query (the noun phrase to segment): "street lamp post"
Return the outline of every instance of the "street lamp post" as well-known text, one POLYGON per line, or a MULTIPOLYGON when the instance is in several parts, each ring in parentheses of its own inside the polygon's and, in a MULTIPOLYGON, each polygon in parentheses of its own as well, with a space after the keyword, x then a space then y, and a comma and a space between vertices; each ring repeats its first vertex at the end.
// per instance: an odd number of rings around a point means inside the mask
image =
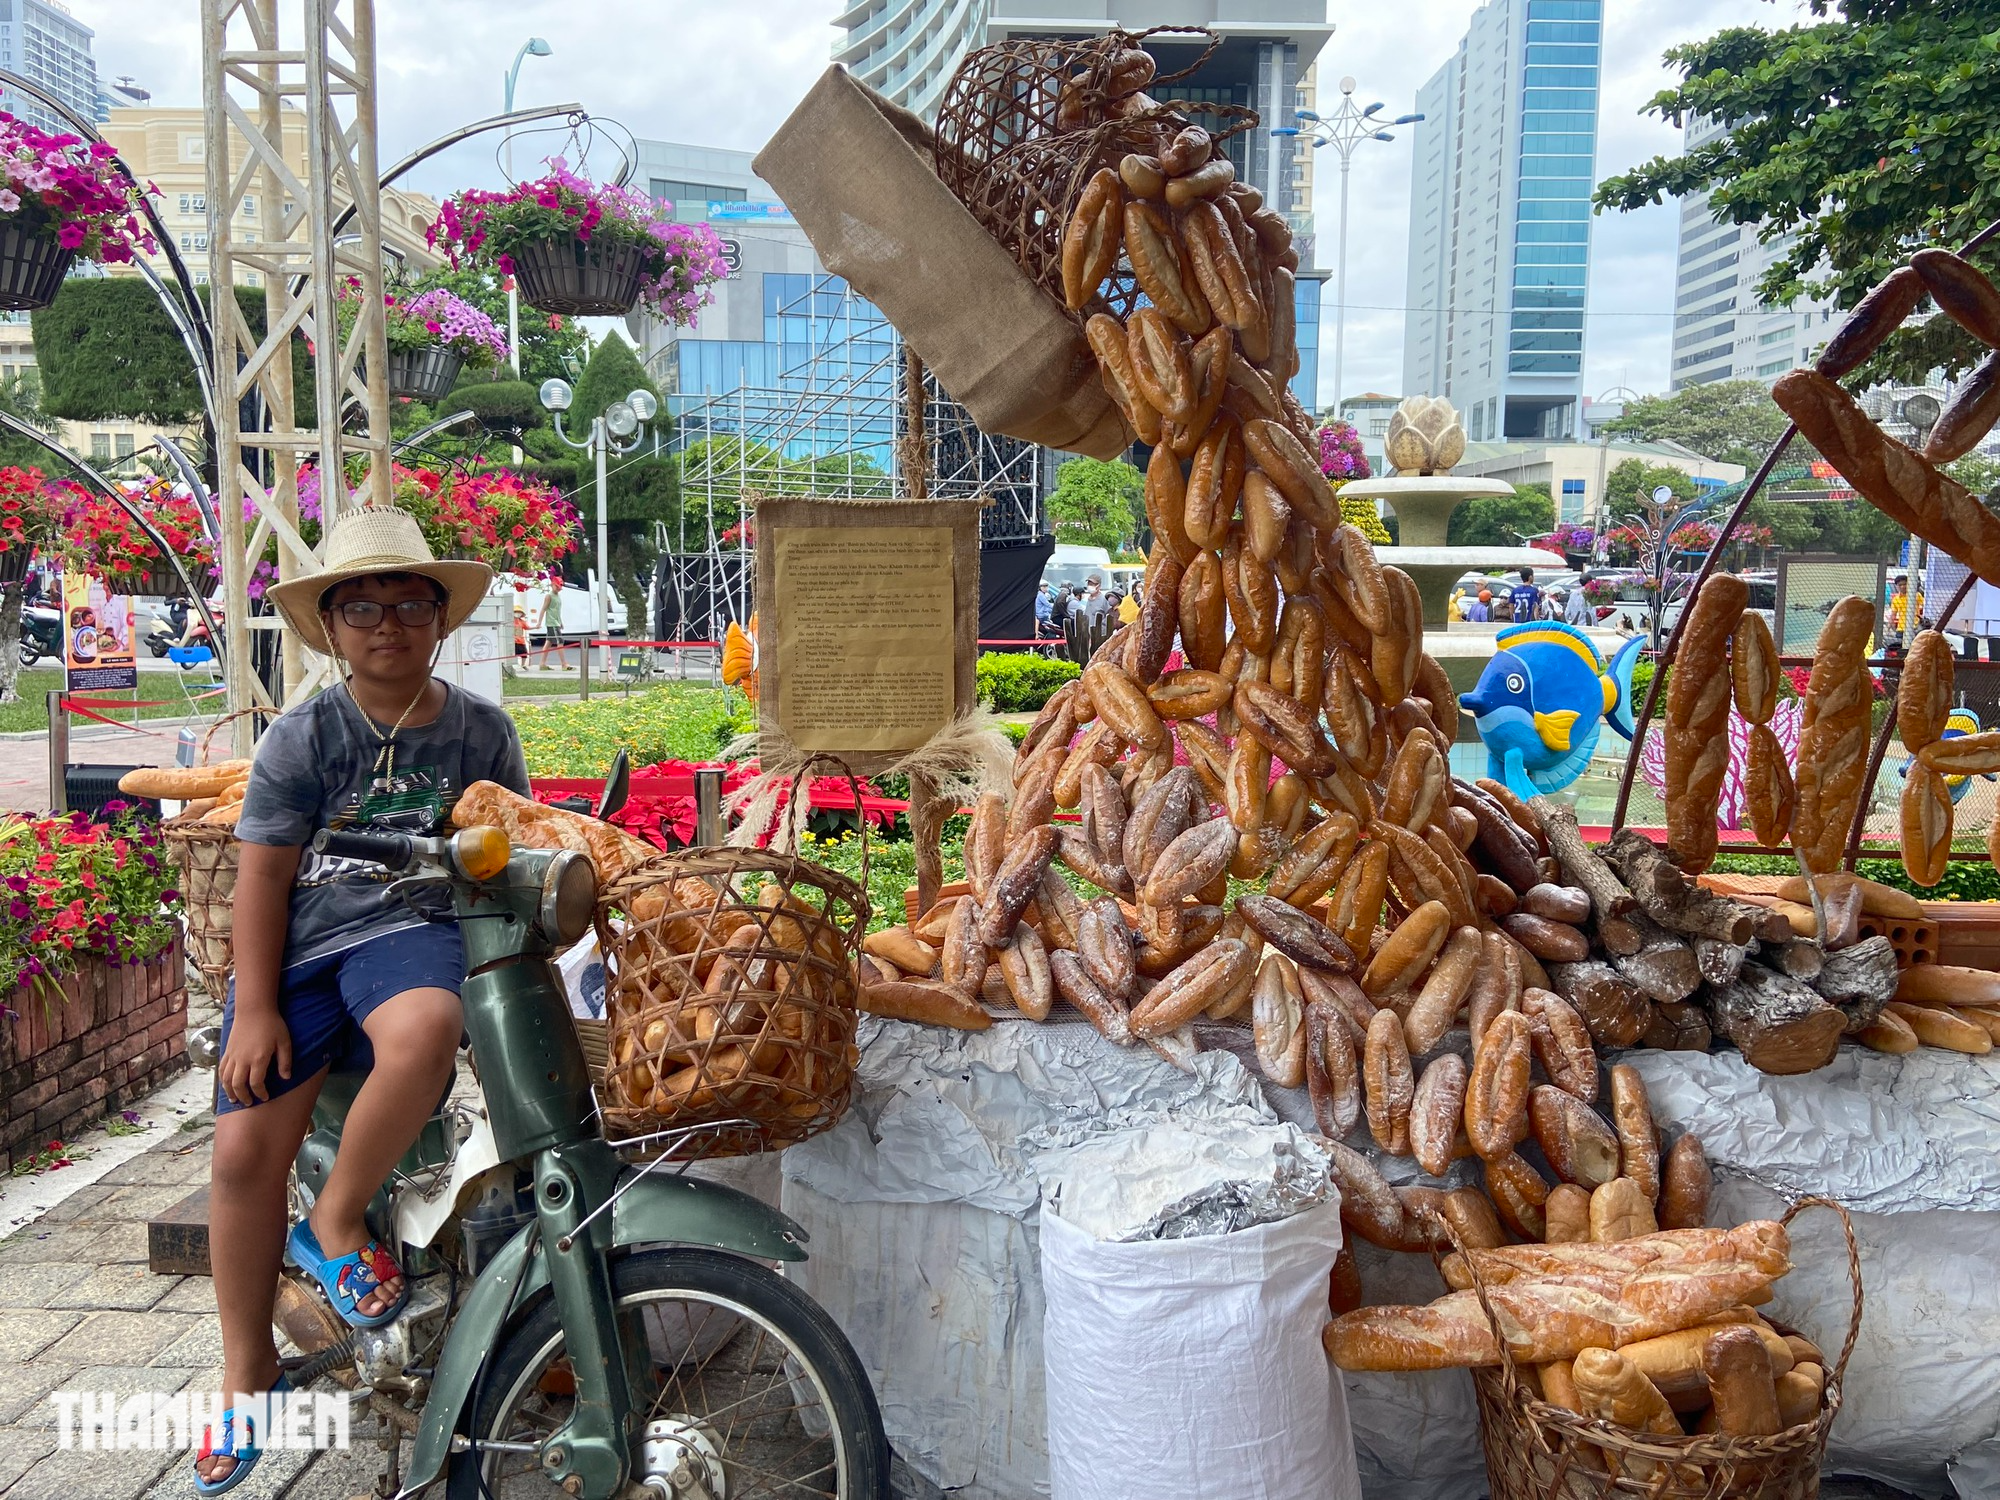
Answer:
MULTIPOLYGON (((1921 629, 1921 605, 1927 560, 1925 539, 1916 536, 1907 569, 1904 619, 1900 642, 1906 650, 1921 629)), ((1901 418, 1913 428, 1912 446, 1919 450, 1923 448, 1942 413, 1941 403, 1935 397, 1921 391, 1901 402, 1901 418)))
MULTIPOLYGON (((568 382, 553 377, 540 386, 539 401, 551 413, 557 437, 569 447, 593 453, 596 479, 597 625, 601 640, 609 636, 610 564, 608 541, 607 459, 610 453, 627 454, 644 442, 644 427, 657 413, 658 402, 651 392, 641 389, 632 391, 624 400, 612 402, 603 413, 593 418, 588 437, 582 441, 571 438, 563 429, 562 414, 571 406, 574 394, 568 382)), ((601 668, 609 672, 609 645, 602 647, 601 668)), ((587 645, 582 655, 587 693, 589 651, 587 645)))
POLYGON ((1334 409, 1339 412, 1344 355, 1345 275, 1347 241, 1349 176, 1352 153, 1363 140, 1393 141, 1395 137, 1381 126, 1415 123, 1425 119, 1422 113, 1406 114, 1385 122, 1377 116, 1385 106, 1379 101, 1362 108, 1354 103, 1355 78, 1348 76, 1340 79, 1341 103, 1327 118, 1308 110, 1295 110, 1295 116, 1304 126, 1274 127, 1271 135, 1282 138, 1311 135, 1314 150, 1332 144, 1340 154, 1340 224, 1338 240, 1336 283, 1337 307, 1333 389, 1334 409))
MULTIPOLYGON (((521 46, 504 77, 504 113, 512 115, 515 86, 522 62, 529 56, 545 57, 552 54, 552 46, 544 38, 532 37, 521 46)), ((509 337, 513 374, 518 381, 521 374, 518 315, 518 295, 510 276, 508 290, 509 337)), ((510 123, 504 136, 505 170, 511 186, 513 176, 512 129, 510 123)), ((514 461, 520 462, 518 450, 514 461)))

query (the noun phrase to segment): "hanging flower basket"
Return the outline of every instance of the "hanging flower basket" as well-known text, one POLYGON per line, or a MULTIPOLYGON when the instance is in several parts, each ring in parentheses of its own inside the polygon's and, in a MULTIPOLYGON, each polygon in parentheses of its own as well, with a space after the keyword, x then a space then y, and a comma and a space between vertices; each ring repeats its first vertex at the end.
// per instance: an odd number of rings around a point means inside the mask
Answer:
POLYGON ((569 316, 625 315, 638 303, 646 262, 646 249, 634 240, 585 242, 574 237, 534 242, 523 246, 514 257, 514 273, 522 302, 541 311, 569 316))
POLYGON ((668 323, 687 327, 727 273, 719 239, 707 225, 678 224, 650 197, 633 189, 595 183, 571 171, 560 156, 548 159, 549 176, 499 193, 468 189, 447 200, 427 234, 428 244, 444 253, 455 268, 482 267, 515 279, 522 301, 546 313, 575 316, 622 315, 641 303, 668 323))
POLYGON ((463 363, 463 355, 446 345, 414 350, 390 350, 388 362, 389 395, 429 403, 435 402, 451 390, 456 382, 463 363))
POLYGON ((46 235, 26 230, 15 221, 0 222, 0 310, 31 311, 49 307, 59 291, 76 253, 46 235))
POLYGON ((177 573, 168 565, 164 564, 142 572, 127 574, 121 577, 105 577, 107 594, 115 595, 171 597, 184 592, 184 587, 177 573))

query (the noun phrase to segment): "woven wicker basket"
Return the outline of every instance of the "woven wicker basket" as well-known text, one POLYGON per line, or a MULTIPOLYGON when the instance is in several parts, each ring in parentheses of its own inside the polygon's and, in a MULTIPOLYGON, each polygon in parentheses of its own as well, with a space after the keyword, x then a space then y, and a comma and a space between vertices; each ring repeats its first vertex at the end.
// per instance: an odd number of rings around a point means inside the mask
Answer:
MULTIPOLYGON (((232 827, 195 822, 170 821, 162 825, 162 833, 179 868, 188 953, 193 958, 212 999, 220 1004, 225 997, 228 977, 233 967, 233 906, 237 879, 239 846, 232 827)), ((255 706, 219 717, 204 734, 199 748, 198 763, 209 764, 211 745, 219 729, 246 714, 276 715, 277 709, 255 706)))
MULTIPOLYGON (((975 50, 959 66, 940 100, 935 135, 935 166, 941 180, 1038 285, 1062 306, 1062 236, 1073 207, 1091 175, 1129 153, 1156 154, 1187 123, 1204 123, 1219 142, 1257 125, 1256 112, 1236 106, 1167 101, 1159 108, 1107 119, 1115 105, 1108 90, 1117 57, 1159 33, 1206 44, 1192 66, 1155 78, 1145 92, 1156 95, 1198 70, 1222 41, 1202 28, 1159 27, 1137 33, 1118 31, 1087 40, 1051 41, 1012 40, 975 50), (1071 123, 1078 112, 1086 123, 1071 123)), ((1126 316, 1137 301, 1136 285, 1127 271, 1112 280, 1103 299, 1075 314, 1078 321, 1099 310, 1126 316)))
POLYGON ((701 1137, 687 1152, 710 1157, 779 1149, 830 1128, 844 1113, 851 1097, 857 1017, 854 960, 869 915, 865 888, 844 875, 792 855, 728 847, 693 849, 654 858, 611 883, 599 901, 599 936, 607 967, 608 1052, 600 1097, 609 1138, 615 1141, 729 1120, 746 1124, 701 1137))
MULTIPOLYGON (((1492 1500, 1602 1500, 1626 1496, 1664 1500, 1811 1500, 1819 1494, 1819 1470, 1829 1431, 1841 1405, 1843 1376, 1859 1331, 1863 1300, 1858 1247, 1846 1210, 1829 1199, 1808 1197, 1785 1212, 1785 1224, 1806 1207, 1824 1207, 1838 1215, 1846 1242, 1852 1286, 1851 1323, 1833 1370, 1829 1370, 1818 1418, 1768 1437, 1652 1435, 1582 1416, 1540 1400, 1520 1375, 1501 1338, 1502 1364, 1472 1371, 1492 1500)), ((1498 1336, 1499 1323, 1474 1269, 1475 1287, 1498 1336)))

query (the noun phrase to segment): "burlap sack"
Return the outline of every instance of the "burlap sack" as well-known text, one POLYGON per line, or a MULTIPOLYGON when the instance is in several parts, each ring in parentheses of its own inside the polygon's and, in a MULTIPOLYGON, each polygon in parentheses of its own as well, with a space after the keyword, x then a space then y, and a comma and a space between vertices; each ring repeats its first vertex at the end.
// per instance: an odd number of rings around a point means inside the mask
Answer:
POLYGON ((830 67, 754 161, 755 171, 777 190, 827 266, 879 308, 981 430, 1107 460, 1118 457, 1135 439, 1098 377, 1096 362, 1074 321, 1024 274, 941 182, 933 169, 932 131, 919 118, 884 99, 837 65, 830 67))

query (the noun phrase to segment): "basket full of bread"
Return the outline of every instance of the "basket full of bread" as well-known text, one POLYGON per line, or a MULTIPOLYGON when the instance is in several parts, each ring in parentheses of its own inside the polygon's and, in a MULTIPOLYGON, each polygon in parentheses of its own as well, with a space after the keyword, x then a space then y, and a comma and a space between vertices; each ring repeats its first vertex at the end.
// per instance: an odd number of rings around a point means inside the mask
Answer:
POLYGON ((848 1107, 857 1057, 855 957, 869 911, 864 887, 840 873, 787 853, 720 846, 658 856, 608 885, 601 898, 599 931, 606 962, 610 1037, 602 1100, 609 1137, 622 1141, 695 1127, 716 1127, 678 1147, 679 1154, 728 1155, 783 1148, 832 1126, 848 1107))
POLYGON ((1841 1381, 1859 1329, 1862 1305, 1858 1250, 1846 1212, 1828 1199, 1805 1199, 1779 1220, 1630 1234, 1651 1227, 1652 1210, 1631 1179, 1617 1178, 1598 1188, 1574 1224, 1550 1202, 1549 1243, 1508 1245, 1487 1237, 1464 1215, 1440 1215, 1436 1222, 1455 1248, 1440 1263, 1453 1291, 1427 1306, 1382 1306, 1349 1311, 1327 1326, 1324 1343, 1337 1366, 1353 1371, 1472 1369, 1493 1500, 1591 1500, 1628 1493, 1670 1500, 1740 1496, 1750 1500, 1805 1500, 1817 1494, 1821 1455, 1841 1401, 1841 1381), (1847 1245, 1852 1301, 1847 1337, 1830 1365, 1818 1343, 1769 1323, 1757 1310, 1791 1266, 1788 1223, 1808 1205, 1838 1214, 1847 1245))
MULTIPOLYGON (((248 758, 186 766, 137 768, 121 777, 118 790, 127 794, 184 803, 180 812, 162 824, 162 833, 181 874, 181 887, 188 951, 213 999, 222 1000, 233 961, 232 936, 238 846, 233 829, 241 813, 252 763, 248 758)), ((203 736, 198 757, 206 762, 215 733, 241 713, 220 717, 203 736)))

